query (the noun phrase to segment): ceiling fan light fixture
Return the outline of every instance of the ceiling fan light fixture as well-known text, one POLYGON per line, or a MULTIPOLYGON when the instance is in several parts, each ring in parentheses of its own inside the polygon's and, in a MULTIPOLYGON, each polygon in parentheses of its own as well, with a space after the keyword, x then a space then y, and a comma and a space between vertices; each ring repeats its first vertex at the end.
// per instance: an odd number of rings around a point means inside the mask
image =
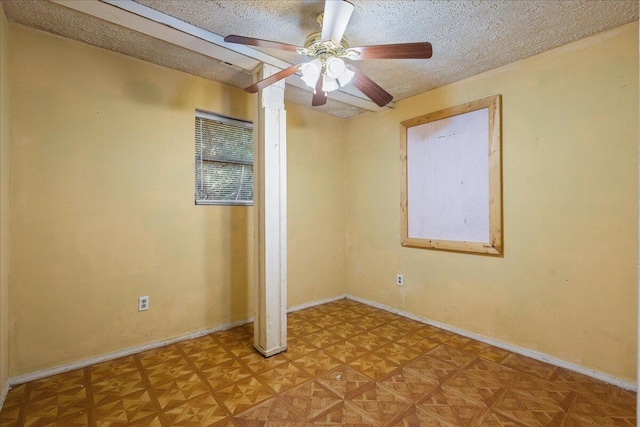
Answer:
POLYGON ((345 69, 341 76, 337 79, 340 85, 340 87, 344 87, 345 86, 351 81, 355 74, 354 72, 348 69, 345 69))
POLYGON ((337 57, 330 57, 326 62, 325 68, 326 70, 326 75, 330 78, 336 80, 339 87, 343 87, 348 84, 351 80, 355 74, 351 70, 347 69, 346 65, 343 60, 337 57))
POLYGON ((345 65, 344 61, 339 58, 331 57, 326 62, 326 73, 330 78, 337 79, 342 76, 342 75, 346 69, 346 65, 345 65))
POLYGON ((323 91, 325 92, 329 92, 337 90, 340 87, 337 79, 331 77, 324 73, 323 77, 324 81, 323 82, 323 91))
POLYGON ((332 57, 327 60, 325 66, 325 85, 324 87, 326 92, 332 91, 344 86, 349 83, 354 74, 354 73, 347 69, 343 60, 336 57, 332 57))
POLYGON ((302 74, 302 79, 305 84, 310 87, 315 89, 316 83, 319 78, 322 71, 322 65, 321 60, 317 58, 312 61, 306 63, 301 66, 300 70, 302 74))

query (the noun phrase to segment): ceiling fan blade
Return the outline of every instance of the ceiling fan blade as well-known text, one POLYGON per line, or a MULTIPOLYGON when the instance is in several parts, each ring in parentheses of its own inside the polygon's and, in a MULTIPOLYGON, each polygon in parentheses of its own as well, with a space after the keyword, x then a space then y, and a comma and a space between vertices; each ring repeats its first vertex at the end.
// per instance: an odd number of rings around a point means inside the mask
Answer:
POLYGON ((393 96, 387 92, 358 69, 350 64, 348 64, 347 68, 355 73, 352 79, 354 86, 379 106, 383 107, 393 100, 393 96))
POLYGON ((316 85, 313 96, 312 101, 312 106, 318 106, 325 105, 327 101, 327 97, 326 92, 323 91, 323 84, 324 76, 321 74, 318 79, 316 85))
POLYGON ((395 44, 377 45, 349 48, 345 56, 350 59, 355 60, 380 59, 427 59, 432 57, 432 45, 428 42, 419 42, 417 43, 405 43, 395 44), (353 51, 358 52, 360 55, 349 55, 353 51))
POLYGON ((266 78, 257 82, 243 90, 250 93, 255 93, 262 89, 287 77, 297 72, 301 68, 302 64, 296 64, 266 78))
POLYGON ((326 0, 324 10, 321 37, 321 41, 327 41, 331 40, 339 45, 354 9, 353 4, 343 0, 326 0))
POLYGON ((271 48, 294 52, 297 52, 297 50, 302 48, 294 45, 283 43, 266 40, 259 39, 235 35, 229 35, 224 38, 224 42, 234 43, 265 48, 271 48))

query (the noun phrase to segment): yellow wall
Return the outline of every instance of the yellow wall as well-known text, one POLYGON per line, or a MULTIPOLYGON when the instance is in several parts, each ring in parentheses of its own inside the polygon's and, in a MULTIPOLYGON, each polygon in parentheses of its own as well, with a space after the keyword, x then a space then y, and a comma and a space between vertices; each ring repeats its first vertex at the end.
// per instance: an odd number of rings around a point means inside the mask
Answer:
MULTIPOLYGON (((241 90, 12 24, 10 28, 12 157, 11 164, 12 266, 10 356, 11 377, 251 317, 250 294, 252 207, 193 206, 194 112, 196 108, 244 119, 253 118, 253 98, 241 90), (137 313, 137 296, 150 295, 150 311, 137 313)), ((344 121, 302 108, 289 107, 289 287, 288 298, 291 306, 334 296, 344 289, 344 258, 343 254, 344 217, 340 210, 344 170, 343 143, 344 121), (333 137, 330 141, 317 137, 326 128, 333 137)))
POLYGON ((347 233, 346 292, 510 344, 550 354, 555 357, 635 382, 636 362, 637 247, 638 43, 638 25, 634 23, 451 85, 399 102, 396 109, 382 114, 366 114, 349 120, 347 127, 347 233), (495 94, 503 94, 503 202, 505 253, 503 258, 400 247, 400 199, 399 121, 495 94), (396 273, 405 273, 405 288, 399 288, 394 284, 396 273))
POLYGON ((8 45, 7 41, 8 33, 8 24, 0 3, 0 393, 6 388, 9 370, 8 357, 9 359, 8 344, 9 318, 8 302, 9 280, 9 175, 9 117, 8 62, 7 55, 8 45))
MULTIPOLYGON (((288 302, 290 307, 349 293, 504 342, 542 352, 631 381, 635 379, 637 220, 638 55, 637 24, 632 24, 398 103, 396 110, 342 120, 305 108, 288 105, 288 302), (503 94, 503 154, 505 257, 499 258, 400 247, 398 123, 414 116, 498 93, 503 94), (405 273, 405 288, 393 285, 397 272, 405 273)), ((11 153, 10 188, 11 243, 10 348, 9 375, 15 376, 251 317, 250 278, 252 208, 193 206, 193 115, 196 108, 251 120, 254 100, 241 90, 19 26, 2 24, 3 44, 9 31, 11 153), (151 310, 138 314, 136 304, 138 295, 151 295, 151 310)), ((7 156, 6 74, 2 68, 0 267, 2 280, 1 297, 6 295, 7 156)), ((5 323, 6 306, 0 304, 0 375, 5 323)))
POLYGON ((292 307, 337 296, 344 293, 345 261, 344 246, 345 224, 345 154, 344 135, 347 121, 309 109, 287 105, 288 171, 288 286, 288 306, 292 307))

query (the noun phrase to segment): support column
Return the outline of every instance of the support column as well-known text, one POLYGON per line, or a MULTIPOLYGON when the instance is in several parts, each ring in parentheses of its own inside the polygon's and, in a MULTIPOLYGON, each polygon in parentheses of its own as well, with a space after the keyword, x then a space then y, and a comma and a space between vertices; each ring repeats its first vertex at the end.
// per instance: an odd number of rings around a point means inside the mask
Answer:
MULTIPOLYGON (((254 347, 266 357, 285 351, 287 347, 286 299, 287 293, 287 243, 286 229, 287 225, 286 204, 286 114, 284 107, 284 79, 258 92, 258 100, 254 126, 254 215, 255 219, 254 244, 256 275, 254 282, 257 289, 257 308, 254 318, 254 347)), ((254 81, 258 81, 278 72, 278 68, 263 63, 254 70, 254 81)))

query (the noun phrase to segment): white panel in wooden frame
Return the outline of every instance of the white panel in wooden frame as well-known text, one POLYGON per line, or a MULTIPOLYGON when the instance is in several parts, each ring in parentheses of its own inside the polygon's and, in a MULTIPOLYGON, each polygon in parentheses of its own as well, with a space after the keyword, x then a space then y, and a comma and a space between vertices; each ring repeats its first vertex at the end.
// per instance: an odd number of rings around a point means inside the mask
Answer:
POLYGON ((503 254, 501 170, 501 95, 496 95, 431 113, 401 122, 400 150, 401 154, 401 242, 402 246, 496 255, 503 254), (477 193, 461 190, 465 179, 477 189, 477 193), (457 176, 461 185, 457 188, 452 184, 457 176), (479 195, 489 198, 477 204, 479 195))

